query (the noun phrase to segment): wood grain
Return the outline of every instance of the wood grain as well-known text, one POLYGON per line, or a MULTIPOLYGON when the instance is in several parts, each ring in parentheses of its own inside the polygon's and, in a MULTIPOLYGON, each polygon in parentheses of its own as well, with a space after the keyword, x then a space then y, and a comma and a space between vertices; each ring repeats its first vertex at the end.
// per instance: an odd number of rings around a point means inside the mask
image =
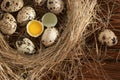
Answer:
MULTIPOLYGON (((119 63, 115 62, 110 62, 112 61, 108 62, 110 61, 105 61, 101 67, 99 65, 97 69, 99 69, 99 73, 98 74, 100 75, 95 76, 94 73, 94 71, 92 71, 87 74, 86 73, 84 77, 85 79, 83 80, 120 80, 120 63, 118 62, 119 63)), ((79 78, 78 80, 80 80, 79 78)), ((92 64, 92 63, 91 62, 91 64, 92 64)))
MULTIPOLYGON (((87 74, 85 74, 85 80, 120 80, 120 0, 98 0, 101 2, 99 2, 101 9, 104 14, 104 15, 101 16, 105 17, 103 18, 107 20, 109 15, 108 12, 109 14, 108 8, 109 6, 109 10, 113 10, 111 11, 110 12, 109 23, 108 28, 114 31, 116 35, 118 38, 118 43, 117 45, 112 47, 107 47, 99 45, 101 44, 97 45, 100 46, 99 49, 99 55, 97 55, 95 44, 94 43, 94 47, 92 47, 92 50, 90 50, 91 55, 95 55, 91 57, 90 55, 90 59, 93 58, 97 59, 101 59, 101 63, 102 63, 100 67, 98 64, 97 68, 99 71, 100 73, 101 71, 105 74, 102 74, 102 73, 97 76, 93 75, 94 74, 91 74, 95 72, 91 71, 87 74)), ((91 61, 91 64, 93 64, 93 61, 91 61)))

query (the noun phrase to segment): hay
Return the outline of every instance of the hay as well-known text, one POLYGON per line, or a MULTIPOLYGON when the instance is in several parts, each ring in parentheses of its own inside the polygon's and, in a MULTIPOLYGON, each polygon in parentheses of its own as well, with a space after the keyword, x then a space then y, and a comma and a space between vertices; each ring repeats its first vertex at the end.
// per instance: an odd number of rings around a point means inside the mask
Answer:
MULTIPOLYGON (((37 54, 33 55, 29 55, 19 54, 14 47, 14 45, 10 46, 11 39, 9 43, 7 40, 9 40, 7 36, 0 33, 0 56, 1 54, 0 63, 0 79, 3 80, 25 80, 23 79, 30 80, 56 80, 73 80, 78 78, 79 77, 83 78, 82 62, 81 57, 84 56, 86 60, 85 47, 86 47, 85 40, 93 33, 100 28, 96 27, 95 26, 96 20, 94 20, 98 17, 96 16, 97 6, 97 0, 64 0, 66 7, 65 12, 63 12, 63 14, 58 15, 59 20, 59 24, 57 25, 60 32, 61 33, 59 38, 57 42, 52 46, 48 48, 45 48, 40 42, 40 38, 34 39, 33 39, 30 37, 35 43, 38 48, 36 49, 38 50, 37 54), (87 30, 88 27, 92 28, 92 30, 87 30), (37 45, 38 41, 40 43, 37 45)), ((28 4, 33 6, 39 13, 36 15, 40 16, 36 18, 39 19, 45 12, 48 12, 45 7, 39 8, 31 3, 31 1, 27 0, 26 1, 26 5, 28 4), (38 10, 43 9, 40 11, 38 10)), ((24 35, 29 36, 24 32, 24 28, 22 32, 21 30, 20 34, 17 33, 17 36, 24 35)), ((93 66, 89 63, 86 63, 91 67, 93 66)), ((13 35, 12 37, 13 39, 13 36, 16 37, 16 35, 13 35)))

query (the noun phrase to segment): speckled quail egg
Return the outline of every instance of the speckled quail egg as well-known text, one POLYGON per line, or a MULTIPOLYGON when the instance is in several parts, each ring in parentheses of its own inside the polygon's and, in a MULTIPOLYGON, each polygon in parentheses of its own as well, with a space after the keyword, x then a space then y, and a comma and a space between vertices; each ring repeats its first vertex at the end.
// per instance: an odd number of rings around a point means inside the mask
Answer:
POLYGON ((44 4, 46 0, 34 0, 37 5, 42 6, 44 4))
POLYGON ((25 37, 22 37, 16 41, 16 46, 18 51, 22 53, 30 54, 34 54, 36 52, 35 47, 35 46, 31 40, 25 37))
POLYGON ((32 20, 36 17, 36 13, 34 9, 32 7, 26 6, 28 7, 24 7, 18 12, 17 19, 18 23, 22 26, 25 26, 26 25, 28 21, 32 20))
POLYGON ((47 47, 53 44, 57 38, 59 34, 59 33, 57 29, 53 27, 54 28, 47 28, 44 32, 42 36, 42 39, 41 40, 44 46, 45 45, 47 47))
POLYGON ((16 31, 17 25, 17 23, 14 17, 9 13, 5 13, 3 16, 3 17, 0 21, 0 30, 5 34, 11 35, 12 34, 16 31))
POLYGON ((15 12, 19 10, 23 7, 24 3, 23 0, 3 0, 1 4, 1 9, 7 12, 15 12))
POLYGON ((47 6, 50 11, 56 14, 58 14, 62 12, 64 8, 64 2, 61 0, 48 0, 47 2, 47 6))
POLYGON ((108 29, 106 29, 100 33, 98 38, 99 42, 103 43, 101 44, 106 44, 108 46, 112 46, 116 45, 118 41, 117 37, 114 33, 114 32, 108 29))

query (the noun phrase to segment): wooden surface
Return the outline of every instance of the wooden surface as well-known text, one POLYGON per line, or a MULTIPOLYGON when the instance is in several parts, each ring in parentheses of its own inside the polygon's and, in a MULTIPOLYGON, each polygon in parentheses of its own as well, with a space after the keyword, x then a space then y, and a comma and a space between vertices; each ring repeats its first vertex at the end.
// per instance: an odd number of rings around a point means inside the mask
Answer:
MULTIPOLYGON (((102 5, 101 4, 102 10, 104 13, 104 18, 107 24, 107 21, 111 22, 108 24, 108 28, 109 28, 114 31, 118 38, 118 44, 115 46, 111 47, 107 47, 103 49, 101 47, 100 56, 101 58, 105 58, 100 62, 104 63, 102 65, 98 66, 98 68, 100 71, 104 71, 102 72, 101 73, 101 77, 97 77, 96 79, 96 77, 86 76, 86 80, 120 80, 120 0, 107 0, 108 2, 106 4, 102 5), (108 16, 112 16, 110 17, 108 19, 108 16), (102 76, 104 75, 107 77, 102 76), (105 74, 102 74, 103 73, 105 74)), ((96 49, 93 48, 93 50, 91 50, 91 53, 96 53, 96 49)), ((105 2, 103 1, 105 0, 100 0, 102 4, 102 1, 105 2)), ((91 63, 93 63, 92 61, 91 63)), ((90 75, 89 73, 88 75, 90 75)))

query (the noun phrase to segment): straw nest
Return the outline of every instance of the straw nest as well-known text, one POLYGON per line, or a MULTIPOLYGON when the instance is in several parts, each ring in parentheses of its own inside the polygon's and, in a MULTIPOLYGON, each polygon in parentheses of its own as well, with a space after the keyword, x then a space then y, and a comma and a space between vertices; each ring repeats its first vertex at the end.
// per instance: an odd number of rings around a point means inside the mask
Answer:
MULTIPOLYGON (((65 3, 65 8, 62 14, 58 15, 59 22, 57 26, 59 30, 60 34, 59 38, 55 44, 50 47, 45 48, 42 44, 41 46, 40 38, 33 38, 28 36, 25 31, 23 27, 22 30, 19 29, 20 32, 12 35, 11 36, 7 36, 0 33, 0 79, 3 80, 51 80, 73 80, 79 78, 75 75, 77 75, 82 78, 82 60, 83 62, 82 57, 86 57, 87 54, 85 54, 86 48, 86 38, 87 38, 93 33, 100 28, 96 27, 96 22, 97 0, 63 0, 65 3), (28 37, 34 42, 37 47, 37 53, 33 55, 18 54, 20 53, 16 51, 16 49, 14 43, 21 35, 24 35, 28 37)), ((25 5, 29 5, 34 7, 36 10, 38 14, 36 15, 39 16, 35 19, 40 19, 42 15, 48 11, 45 6, 41 7, 34 5, 32 1, 28 0, 23 0, 25 1, 25 5)))

